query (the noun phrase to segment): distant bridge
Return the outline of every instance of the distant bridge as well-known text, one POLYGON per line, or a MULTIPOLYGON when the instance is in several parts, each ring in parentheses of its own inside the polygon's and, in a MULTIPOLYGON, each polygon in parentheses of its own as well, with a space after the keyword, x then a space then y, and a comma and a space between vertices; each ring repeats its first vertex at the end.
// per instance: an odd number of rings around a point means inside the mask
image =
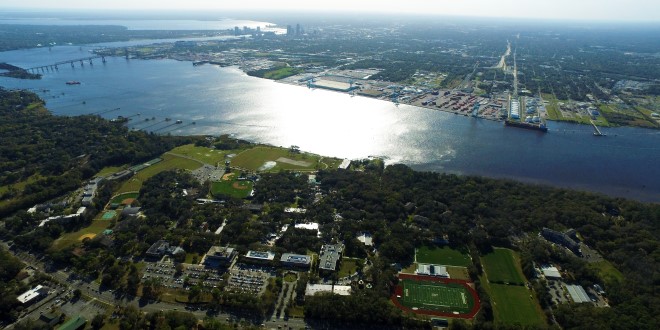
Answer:
POLYGON ((70 60, 62 61, 48 65, 34 67, 26 69, 28 71, 32 73, 56 71, 58 70, 58 66, 63 65, 70 64, 71 67, 75 67, 75 63, 80 63, 81 68, 82 66, 83 68, 86 62, 90 65, 93 65, 93 60, 100 58, 102 63, 106 63, 105 56, 101 55, 97 55, 93 56, 70 60))

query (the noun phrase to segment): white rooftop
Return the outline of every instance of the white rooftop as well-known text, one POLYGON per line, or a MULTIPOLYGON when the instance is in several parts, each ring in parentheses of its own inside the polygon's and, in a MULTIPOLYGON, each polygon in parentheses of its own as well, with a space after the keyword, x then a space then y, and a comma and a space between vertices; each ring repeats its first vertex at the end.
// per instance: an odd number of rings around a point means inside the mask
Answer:
POLYGON ((335 294, 342 295, 350 295, 351 286, 334 285, 334 286, 326 284, 308 284, 306 288, 305 295, 311 296, 319 292, 331 292, 335 294))
POLYGON ((547 267, 542 267, 542 271, 545 277, 552 278, 561 278, 561 275, 558 269, 554 266, 549 266, 547 267))
POLYGON ((373 246, 373 240, 371 234, 367 233, 361 233, 357 238, 359 241, 367 246, 373 246))
POLYGON ((578 285, 569 285, 567 284, 565 285, 572 299, 575 303, 578 303, 591 302, 591 300, 582 286, 578 285))
POLYGON ((25 292, 19 296, 17 298, 18 301, 23 304, 32 300, 40 295, 40 291, 43 287, 42 285, 38 285, 38 286, 25 292))
POLYGON ((317 223, 301 223, 299 224, 295 224, 295 228, 299 229, 316 230, 318 231, 319 229, 319 224, 317 223))

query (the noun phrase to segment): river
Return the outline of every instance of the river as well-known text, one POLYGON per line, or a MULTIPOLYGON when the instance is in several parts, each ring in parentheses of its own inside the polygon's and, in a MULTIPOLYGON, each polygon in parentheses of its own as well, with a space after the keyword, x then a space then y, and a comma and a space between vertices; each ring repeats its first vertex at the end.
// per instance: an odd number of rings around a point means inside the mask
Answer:
MULTIPOLYGON (((212 65, 192 66, 190 62, 167 60, 127 60, 123 58, 107 58, 107 64, 96 60, 93 65, 60 66, 56 72, 45 72, 42 80, 22 80, 0 77, 0 86, 7 88, 26 88, 35 91, 44 99, 52 112, 59 115, 79 115, 120 108, 102 115, 107 118, 132 115, 129 127, 144 128, 160 133, 181 134, 232 134, 243 139, 280 146, 298 145, 302 150, 324 155, 355 159, 371 156, 384 157, 388 163, 405 163, 416 169, 480 175, 598 192, 652 202, 660 202, 660 131, 635 128, 606 128, 607 137, 593 137, 591 127, 563 123, 549 122, 550 132, 546 134, 512 127, 503 127, 502 123, 454 115, 448 113, 322 90, 293 86, 248 76, 235 67, 222 68, 212 65), (184 121, 179 125, 167 126, 166 118, 184 121), (66 85, 69 80, 81 81, 81 85, 66 85)), ((59 47, 0 52, 0 61, 26 68, 89 56, 90 47, 59 47)))

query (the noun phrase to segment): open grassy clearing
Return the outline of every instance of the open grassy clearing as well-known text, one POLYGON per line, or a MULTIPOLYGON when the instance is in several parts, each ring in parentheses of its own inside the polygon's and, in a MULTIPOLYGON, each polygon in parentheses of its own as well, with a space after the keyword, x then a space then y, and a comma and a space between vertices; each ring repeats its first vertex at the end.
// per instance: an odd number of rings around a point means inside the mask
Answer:
POLYGON ((470 277, 467 268, 463 267, 447 266, 447 272, 452 279, 470 280, 470 277))
POLYGON ((482 256, 482 264, 490 282, 505 283, 523 285, 525 281, 521 268, 518 257, 515 252, 509 249, 499 248, 494 248, 494 250, 486 255, 482 256))
POLYGON ((121 203, 126 199, 136 199, 140 193, 134 192, 131 193, 123 193, 114 197, 111 201, 110 203, 117 203, 117 204, 121 203))
POLYGON ((110 226, 111 221, 103 220, 93 220, 91 224, 87 227, 79 230, 75 232, 67 233, 61 236, 61 237, 54 241, 52 248, 54 250, 60 250, 82 241, 82 238, 87 237, 98 234, 102 232, 110 226))
POLYGON ((341 266, 338 274, 339 278, 341 278, 354 274, 357 270, 357 265, 358 259, 346 258, 342 258, 341 262, 341 266))
MULTIPOLYGON (((305 153, 292 153, 288 148, 264 147, 261 146, 250 149, 244 151, 235 156, 231 161, 231 166, 234 167, 251 171, 265 171, 276 172, 280 170, 313 171, 319 168, 327 168, 320 162, 321 156, 305 153)), ((324 159, 326 165, 328 160, 324 159)))
POLYGON ((422 263, 444 265, 466 267, 470 265, 471 261, 467 254, 461 252, 450 248, 446 246, 442 247, 433 247, 423 246, 416 251, 416 259, 417 263, 422 263))
POLYGON ((212 195, 217 197, 225 195, 237 198, 245 198, 249 196, 252 190, 253 186, 253 182, 249 180, 241 180, 232 179, 228 180, 224 180, 216 182, 212 182, 211 189, 212 195))
POLYGON ((118 172, 123 170, 127 168, 127 166, 107 166, 109 167, 105 167, 99 171, 96 175, 97 176, 107 176, 118 172))
POLYGON ((518 324, 528 326, 541 325, 545 324, 545 317, 532 291, 523 286, 508 285, 493 283, 485 283, 488 281, 482 281, 491 298, 495 321, 510 324, 518 324))
POLYGON ((33 183, 40 179, 45 178, 38 174, 33 174, 33 175, 27 178, 26 180, 3 186, 0 186, 0 194, 3 194, 9 191, 10 187, 12 187, 16 189, 16 190, 20 192, 24 189, 26 185, 33 183))
POLYGON ((122 193, 139 191, 143 182, 161 172, 173 169, 193 170, 202 166, 202 163, 170 154, 165 154, 161 157, 162 161, 143 169, 123 183, 117 193, 122 193))
POLYGON ((213 165, 215 166, 219 163, 224 163, 226 155, 235 152, 231 152, 223 150, 212 149, 207 147, 197 146, 193 144, 189 144, 174 148, 170 152, 174 154, 186 156, 207 164, 213 165))
POLYGON ((589 267, 597 270, 600 276, 606 284, 607 283, 620 282, 624 280, 623 274, 612 265, 609 261, 605 260, 589 264, 589 267))

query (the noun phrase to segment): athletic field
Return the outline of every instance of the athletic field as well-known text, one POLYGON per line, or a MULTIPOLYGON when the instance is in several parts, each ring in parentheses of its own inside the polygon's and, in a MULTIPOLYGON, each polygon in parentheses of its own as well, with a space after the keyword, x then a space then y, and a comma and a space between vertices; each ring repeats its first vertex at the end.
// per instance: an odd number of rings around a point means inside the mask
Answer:
POLYGON ((445 316, 467 318, 472 318, 479 308, 478 298, 476 293, 465 281, 404 274, 399 274, 400 281, 392 300, 401 309, 415 313, 428 315, 445 316))

